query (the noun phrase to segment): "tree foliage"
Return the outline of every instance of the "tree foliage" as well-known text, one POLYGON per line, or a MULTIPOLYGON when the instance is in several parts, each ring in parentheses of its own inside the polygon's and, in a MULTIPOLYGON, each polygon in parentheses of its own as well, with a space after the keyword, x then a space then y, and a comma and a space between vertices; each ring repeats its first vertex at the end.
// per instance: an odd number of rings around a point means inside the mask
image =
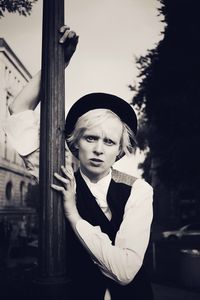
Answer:
POLYGON ((147 55, 138 59, 137 62, 140 73, 141 81, 136 94, 133 100, 133 104, 137 106, 142 113, 144 118, 140 120, 139 141, 139 145, 142 150, 148 146, 150 150, 146 160, 142 166, 146 177, 150 174, 151 162, 156 161, 156 170, 158 178, 167 186, 177 189, 183 186, 193 186, 197 187, 200 177, 200 162, 199 158, 200 138, 200 86, 199 82, 200 59, 200 34, 199 1, 195 0, 191 2, 188 0, 160 0, 162 5, 160 12, 164 17, 165 27, 163 40, 161 40, 155 49, 148 51, 147 55))
POLYGON ((21 15, 25 16, 30 15, 33 5, 38 0, 0 0, 0 18, 4 16, 5 12, 14 13, 18 12, 20 16, 21 15))

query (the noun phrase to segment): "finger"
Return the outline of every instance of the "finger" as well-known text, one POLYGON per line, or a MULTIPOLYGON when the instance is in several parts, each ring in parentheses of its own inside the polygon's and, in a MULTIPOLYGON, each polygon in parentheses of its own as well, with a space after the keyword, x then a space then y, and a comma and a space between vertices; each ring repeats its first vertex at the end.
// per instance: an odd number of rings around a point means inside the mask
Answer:
POLYGON ((61 169, 65 172, 66 172, 72 176, 73 178, 74 176, 74 171, 71 164, 67 164, 67 166, 63 166, 62 164, 61 169))
POLYGON ((65 164, 66 168, 67 166, 71 166, 72 164, 72 159, 70 155, 66 155, 65 158, 65 164))
POLYGON ((69 179, 63 177, 57 173, 54 173, 54 177, 64 184, 65 185, 67 185, 69 183, 69 179))
POLYGON ((51 184, 51 187, 55 190, 62 192, 66 191, 65 190, 64 187, 58 186, 54 184, 51 184))
POLYGON ((61 166, 61 169, 65 176, 69 178, 71 180, 72 180, 74 179, 74 175, 71 169, 72 169, 69 165, 67 168, 63 166, 61 166))
POLYGON ((60 30, 60 33, 62 33, 66 30, 70 30, 70 27, 66 25, 64 25, 60 28, 59 32, 60 30))
POLYGON ((60 43, 64 43, 68 38, 71 39, 72 39, 76 37, 76 33, 73 31, 65 30, 64 33, 60 39, 60 43))
POLYGON ((68 38, 74 38, 76 35, 77 34, 73 31, 70 31, 68 35, 68 38))
POLYGON ((69 151, 69 149, 68 151, 66 147, 65 149, 65 165, 67 166, 71 166, 72 162, 72 156, 69 151))
POLYGON ((65 30, 62 36, 59 41, 60 43, 64 43, 70 31, 71 30, 65 30))

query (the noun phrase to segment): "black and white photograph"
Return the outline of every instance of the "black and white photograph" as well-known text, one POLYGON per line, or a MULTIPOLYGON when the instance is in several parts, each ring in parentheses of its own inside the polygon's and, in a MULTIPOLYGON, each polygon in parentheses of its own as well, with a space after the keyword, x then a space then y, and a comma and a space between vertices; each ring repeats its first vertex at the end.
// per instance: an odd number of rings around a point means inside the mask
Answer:
POLYGON ((200 35, 199 2, 194 0, 7 0, 0 0, 0 299, 5 300, 17 299, 27 300, 200 300, 200 162, 199 157, 200 139, 200 98, 199 71, 200 35))

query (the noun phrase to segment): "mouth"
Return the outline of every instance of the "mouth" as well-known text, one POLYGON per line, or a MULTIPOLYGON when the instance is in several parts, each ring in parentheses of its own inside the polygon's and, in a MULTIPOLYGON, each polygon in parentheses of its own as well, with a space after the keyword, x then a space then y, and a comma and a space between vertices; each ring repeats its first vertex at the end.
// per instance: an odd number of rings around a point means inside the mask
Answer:
POLYGON ((91 159, 90 160, 90 161, 97 162, 103 162, 103 160, 94 158, 93 158, 91 159))
POLYGON ((102 164, 103 162, 103 160, 94 158, 93 158, 91 159, 90 160, 91 164, 94 166, 98 166, 102 164))

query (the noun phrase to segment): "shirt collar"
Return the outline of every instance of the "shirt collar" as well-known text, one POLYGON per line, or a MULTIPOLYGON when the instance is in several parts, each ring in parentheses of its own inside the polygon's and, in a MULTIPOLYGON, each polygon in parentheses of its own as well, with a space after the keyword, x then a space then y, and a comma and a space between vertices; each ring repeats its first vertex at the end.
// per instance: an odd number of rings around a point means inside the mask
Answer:
POLYGON ((95 183, 91 182, 89 178, 85 175, 84 175, 82 171, 80 170, 81 175, 94 197, 104 202, 106 201, 107 203, 106 198, 109 186, 111 179, 111 169, 108 174, 109 175, 107 175, 101 179, 97 182, 95 183))

